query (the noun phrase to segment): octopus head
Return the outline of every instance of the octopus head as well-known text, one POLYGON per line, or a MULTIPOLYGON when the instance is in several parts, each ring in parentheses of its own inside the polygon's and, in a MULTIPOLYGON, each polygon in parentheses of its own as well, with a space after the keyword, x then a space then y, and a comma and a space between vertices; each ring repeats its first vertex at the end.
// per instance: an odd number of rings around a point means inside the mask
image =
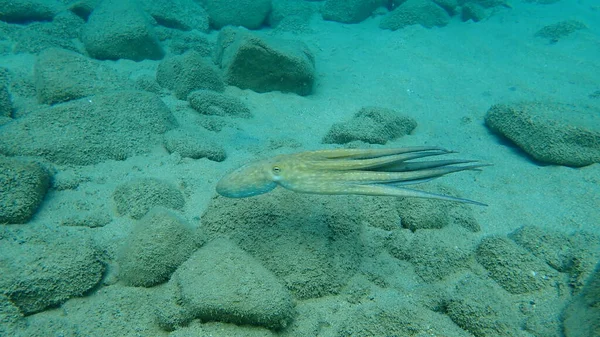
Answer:
POLYGON ((230 173, 225 176, 217 183, 216 190, 220 195, 231 198, 243 198, 267 193, 275 188, 279 179, 279 174, 280 168, 270 160, 266 160, 245 165, 230 173))

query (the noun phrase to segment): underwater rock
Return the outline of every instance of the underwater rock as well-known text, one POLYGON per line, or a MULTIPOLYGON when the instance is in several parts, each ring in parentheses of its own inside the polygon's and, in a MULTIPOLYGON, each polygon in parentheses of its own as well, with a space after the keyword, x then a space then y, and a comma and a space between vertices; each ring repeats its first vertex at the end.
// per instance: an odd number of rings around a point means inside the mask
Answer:
POLYGON ((0 20, 11 23, 28 23, 34 21, 51 21, 55 15, 64 9, 64 7, 62 3, 56 0, 0 0, 0 20))
POLYGON ((580 290, 586 280, 593 271, 595 265, 600 259, 600 236, 596 234, 580 231, 568 234, 534 226, 525 226, 509 234, 509 238, 542 260, 546 262, 549 266, 558 271, 569 275, 569 286, 573 287, 576 292, 580 290))
POLYGON ((33 231, 24 231, 14 232, 0 239, 0 254, 4 262, 0 265, 0 293, 8 297, 19 309, 26 316, 60 304, 73 297, 80 296, 98 284, 102 277, 105 268, 91 239, 80 231, 63 229, 59 230, 38 227, 33 231))
POLYGON ((201 0, 210 18, 211 25, 217 29, 219 29, 227 25, 244 27, 250 29, 258 29, 265 21, 271 9, 271 0, 239 0, 230 2, 221 0, 201 0))
POLYGON ((473 20, 474 22, 478 22, 483 20, 488 16, 485 9, 481 5, 472 2, 468 2, 462 6, 461 13, 461 20, 464 21, 473 20))
POLYGON ((182 209, 186 203, 182 192, 176 187, 168 182, 154 178, 138 178, 117 186, 113 194, 113 197, 118 215, 127 215, 134 219, 140 219, 154 207, 160 206, 177 210, 182 209))
POLYGON ((600 262, 590 277, 579 295, 571 302, 562 315, 563 319, 564 333, 566 337, 577 337, 600 336, 600 262))
POLYGON ((0 153, 11 156, 23 155, 30 156, 40 156, 59 164, 80 165, 88 165, 111 159, 122 160, 132 155, 145 153, 158 144, 162 144, 162 134, 176 125, 176 121, 168 108, 156 95, 141 91, 122 91, 114 93, 90 96, 30 112, 29 114, 0 127, 0 153))
POLYGON ((379 26, 382 29, 396 30, 411 25, 419 24, 427 28, 431 28, 435 26, 441 27, 446 25, 450 22, 450 17, 444 9, 430 0, 408 0, 400 5, 381 19, 379 26))
POLYGON ((189 51, 193 51, 197 53, 202 57, 212 57, 214 47, 213 42, 209 41, 207 37, 208 35, 196 30, 182 32, 176 31, 172 31, 172 35, 168 42, 168 48, 171 53, 175 55, 182 55, 189 51))
POLYGON ((46 169, 37 163, 33 162, 27 162, 16 159, 0 156, 0 223, 10 223, 19 224, 26 223, 35 213, 39 206, 42 202, 50 186, 50 176, 46 169))
POLYGON ((294 313, 294 307, 291 296, 288 291, 275 276, 252 257, 227 239, 216 239, 203 246, 181 265, 173 275, 172 280, 177 284, 183 303, 191 312, 193 316, 204 321, 216 321, 255 325, 276 329, 285 327, 292 320, 294 313))
POLYGON ((272 331, 260 326, 238 325, 230 323, 216 322, 209 322, 191 321, 188 325, 179 328, 175 331, 171 332, 167 337, 187 337, 200 336, 223 337, 239 336, 242 337, 282 337, 283 335, 278 331, 272 331))
POLYGON ((290 327, 283 331, 282 337, 304 336, 315 331, 324 332, 328 336, 396 336, 400 337, 435 336, 472 337, 468 332, 462 330, 441 312, 436 312, 416 302, 414 292, 404 292, 388 288, 381 288, 368 284, 356 286, 353 292, 362 295, 360 300, 348 302, 348 296, 333 296, 307 301, 302 301, 297 304, 298 314, 290 327))
POLYGON ((531 336, 520 331, 524 317, 517 311, 513 302, 495 285, 489 281, 483 280, 473 275, 468 275, 459 282, 450 298, 445 305, 445 312, 458 326, 476 336, 519 337, 531 336))
MULTIPOLYGON (((459 6, 459 1, 457 0, 431 0, 442 8, 451 16, 455 15, 459 6)), ((462 5, 462 0, 461 3, 462 5)))
POLYGON ((82 30, 81 39, 87 51, 91 57, 102 60, 130 59, 136 61, 147 59, 156 60, 160 59, 165 55, 162 47, 150 23, 151 17, 140 9, 134 1, 122 0, 103 0, 92 12, 82 30))
POLYGON ((307 95, 311 93, 314 85, 315 75, 314 57, 306 45, 302 41, 276 39, 271 37, 260 37, 243 29, 227 27, 223 29, 219 34, 215 59, 216 63, 224 70, 225 80, 229 85, 233 85, 243 89, 250 89, 260 93, 272 91, 292 92, 301 95, 307 95))
POLYGON ((206 90, 198 90, 189 94, 188 99, 191 107, 195 110, 204 115, 225 116, 245 118, 250 118, 253 116, 249 108, 237 97, 206 90))
POLYGON ((0 322, 3 324, 0 324, 0 336, 17 336, 17 332, 24 327, 23 320, 23 316, 19 309, 12 303, 8 297, 0 293, 0 322))
POLYGON ((306 1, 286 0, 272 0, 272 8, 268 18, 268 24, 272 27, 278 27, 280 23, 291 20, 295 20, 300 23, 307 25, 311 17, 314 13, 318 13, 320 6, 315 3, 306 1))
POLYGON ((103 94, 121 90, 133 89, 133 84, 111 68, 75 52, 57 48, 50 48, 40 53, 36 60, 34 67, 34 77, 38 101, 42 104, 52 104, 76 99, 96 94, 103 94), (92 81, 89 79, 98 79, 92 81))
POLYGON ((26 336, 47 336, 47 331, 60 331, 62 337, 99 336, 163 336, 157 328, 153 311, 156 307, 161 305, 154 296, 155 288, 132 287, 114 284, 110 286, 100 287, 91 295, 84 298, 75 298, 68 301, 61 306, 61 314, 55 314, 51 312, 45 312, 28 317, 31 326, 25 331, 34 330, 26 336), (61 323, 60 319, 65 319, 61 323))
POLYGON ((284 281, 286 286, 296 298, 305 299, 335 294, 359 268, 362 252, 361 234, 362 219, 368 218, 371 214, 361 214, 360 202, 366 202, 359 197, 337 197, 294 193, 281 189, 276 189, 267 194, 251 198, 231 199, 218 196, 213 198, 201 218, 202 227, 205 235, 210 239, 226 236, 243 249, 259 260, 267 268, 284 281))
POLYGON ((0 117, 11 117, 13 109, 11 95, 9 91, 9 81, 8 70, 4 68, 0 68, 0 117))
POLYGON ((369 17, 373 12, 376 9, 384 4, 384 0, 326 0, 321 10, 323 19, 333 21, 344 23, 358 23, 369 17))
POLYGON ((414 233, 407 249, 407 260, 414 265, 415 271, 425 282, 430 283, 442 280, 447 277, 465 270, 470 266, 477 243, 475 236, 459 227, 449 227, 439 230, 420 230, 414 233))
POLYGON ((165 27, 188 31, 191 30, 196 30, 204 32, 208 32, 209 28, 209 19, 208 14, 202 6, 197 1, 191 0, 140 0, 143 9, 155 19, 158 24, 165 27))
POLYGON ((31 23, 27 25, 10 25, 10 30, 5 33, 5 38, 13 42, 12 52, 16 54, 19 53, 26 53, 37 54, 46 49, 51 48, 60 48, 77 52, 83 52, 83 49, 76 40, 79 36, 79 31, 85 22, 74 14, 68 11, 64 11, 56 15, 51 22, 41 22, 31 23))
POLYGON ((224 148, 210 140, 211 136, 208 132, 194 129, 186 129, 178 128, 173 130, 168 131, 165 135, 164 145, 170 153, 177 153, 183 157, 195 159, 206 158, 213 161, 221 162, 225 160, 227 156, 224 148))
POLYGON ((580 107, 557 103, 522 102, 510 104, 496 104, 489 109, 485 117, 486 126, 493 131, 507 138, 536 160, 543 163, 579 167, 596 163, 600 163, 600 123, 598 122, 599 110, 591 107, 580 107))
MULTIPOLYGON (((480 225, 474 217, 470 208, 464 204, 441 202, 431 199, 403 198, 397 201, 401 223, 401 227, 409 229, 414 232, 420 229, 440 229, 455 224, 460 226, 472 232, 477 232, 481 229, 480 225)), ((439 185, 435 185, 425 188, 429 192, 440 194, 449 195, 458 197, 456 193, 448 188, 443 187, 439 185)))
POLYGON ((417 125, 416 121, 410 117, 401 115, 394 110, 380 107, 362 107, 348 122, 334 123, 322 141, 325 144, 344 144, 358 140, 372 144, 385 144, 390 141, 411 133, 417 125))
POLYGON ((191 51, 182 55, 178 55, 167 58, 160 62, 156 75, 157 82, 163 87, 173 90, 176 97, 181 100, 185 100, 190 92, 201 89, 211 90, 220 92, 224 91, 225 86, 220 74, 213 64, 196 52, 191 51))
POLYGON ((508 292, 512 294, 521 294, 547 288, 555 287, 556 281, 558 274, 556 270, 552 269, 545 263, 530 253, 507 238, 496 236, 492 236, 483 239, 478 248, 476 254, 476 260, 489 272, 489 276, 508 292))
POLYGON ((197 247, 192 229, 186 222, 170 210, 160 207, 156 207, 135 223, 130 234, 125 241, 119 256, 119 277, 126 285, 150 287, 167 281, 171 275, 193 252, 197 247))
POLYGON ((535 35, 537 37, 544 38, 549 40, 549 42, 557 42, 562 38, 570 35, 576 31, 587 28, 585 24, 577 20, 565 20, 557 23, 545 26, 536 32, 535 35))
POLYGON ((484 8, 491 8, 501 6, 511 8, 511 6, 508 1, 509 0, 469 0, 470 3, 476 4, 484 8))

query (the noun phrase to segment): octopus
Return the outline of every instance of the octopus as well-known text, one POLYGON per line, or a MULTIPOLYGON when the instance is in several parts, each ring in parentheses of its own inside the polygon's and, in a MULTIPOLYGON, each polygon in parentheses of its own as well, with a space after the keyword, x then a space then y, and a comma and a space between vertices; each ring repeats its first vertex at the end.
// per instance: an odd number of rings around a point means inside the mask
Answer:
POLYGON ((481 205, 485 204, 467 199, 406 188, 407 185, 423 183, 450 173, 469 170, 475 170, 490 165, 472 160, 457 159, 419 160, 423 158, 454 153, 442 147, 414 147, 379 149, 336 149, 312 151, 280 155, 247 164, 224 176, 216 185, 216 191, 222 196, 232 198, 242 198, 264 194, 280 186, 293 192, 330 195, 353 195, 386 196, 414 198, 425 198, 481 205))

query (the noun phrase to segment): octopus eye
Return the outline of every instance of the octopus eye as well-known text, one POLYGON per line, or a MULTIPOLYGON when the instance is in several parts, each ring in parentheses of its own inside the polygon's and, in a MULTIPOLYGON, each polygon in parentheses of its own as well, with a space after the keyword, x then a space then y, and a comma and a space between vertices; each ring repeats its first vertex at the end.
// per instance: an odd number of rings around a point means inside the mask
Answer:
POLYGON ((281 168, 277 166, 275 166, 272 168, 272 172, 277 175, 279 175, 281 172, 281 168))

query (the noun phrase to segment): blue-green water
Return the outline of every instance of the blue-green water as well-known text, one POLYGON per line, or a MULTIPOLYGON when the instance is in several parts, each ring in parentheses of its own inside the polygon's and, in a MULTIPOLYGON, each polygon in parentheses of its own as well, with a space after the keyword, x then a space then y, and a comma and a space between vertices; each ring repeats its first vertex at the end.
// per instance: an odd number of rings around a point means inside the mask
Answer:
POLYGON ((591 0, 485 1, 282 0, 236 1, 204 0, 112 0, 90 1, 48 0, 0 1, 0 336, 534 336, 581 337, 600 336, 599 286, 600 228, 600 3, 591 0))

